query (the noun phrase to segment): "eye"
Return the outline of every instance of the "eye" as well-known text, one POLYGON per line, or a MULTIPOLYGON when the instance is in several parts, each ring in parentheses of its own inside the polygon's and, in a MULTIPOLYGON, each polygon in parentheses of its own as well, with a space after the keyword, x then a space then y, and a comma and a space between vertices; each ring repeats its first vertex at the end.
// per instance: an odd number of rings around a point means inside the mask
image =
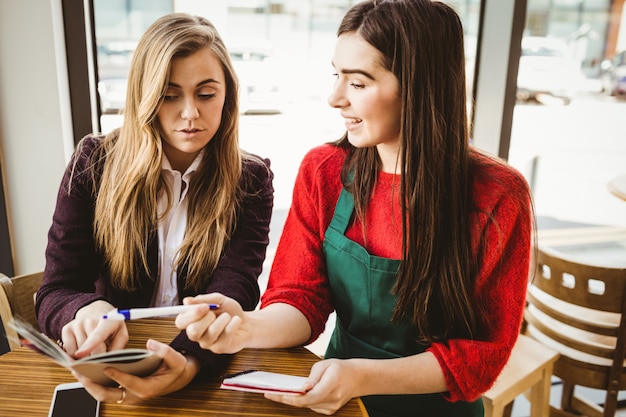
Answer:
POLYGON ((363 89, 365 86, 366 85, 356 82, 350 82, 350 85, 355 89, 363 89))
POLYGON ((170 88, 168 89, 167 89, 163 97, 163 100, 169 102, 176 100, 179 96, 178 92, 174 89, 170 88))
POLYGON ((215 97, 217 95, 214 93, 201 93, 203 94, 198 94, 198 98, 201 100, 208 100, 215 97))

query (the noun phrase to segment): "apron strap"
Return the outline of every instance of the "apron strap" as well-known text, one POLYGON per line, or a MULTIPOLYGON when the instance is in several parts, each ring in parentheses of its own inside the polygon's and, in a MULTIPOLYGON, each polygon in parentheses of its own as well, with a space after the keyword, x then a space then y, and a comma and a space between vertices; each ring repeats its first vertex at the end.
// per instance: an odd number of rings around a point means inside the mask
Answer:
POLYGON ((352 194, 342 187, 342 190, 335 208, 334 215, 329 226, 331 228, 343 235, 346 231, 351 219, 354 208, 354 200, 352 194))

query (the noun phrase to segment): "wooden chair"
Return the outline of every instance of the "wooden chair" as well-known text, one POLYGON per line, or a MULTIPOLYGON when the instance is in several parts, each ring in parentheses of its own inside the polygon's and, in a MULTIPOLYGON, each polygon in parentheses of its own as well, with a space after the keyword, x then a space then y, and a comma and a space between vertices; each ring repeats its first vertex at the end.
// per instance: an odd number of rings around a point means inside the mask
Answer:
POLYGON ((0 329, 0 355, 6 353, 19 347, 18 337, 16 331, 8 324, 12 322, 13 316, 8 298, 4 290, 4 286, 0 286, 0 329))
POLYGON ((34 299, 36 292, 41 285, 43 277, 43 271, 34 273, 21 275, 10 278, 6 277, 6 275, 0 274, 0 284, 4 290, 13 315, 18 316, 24 319, 37 329, 39 329, 35 313, 35 306, 34 299))
POLYGON ((563 381, 563 391, 560 408, 550 407, 550 416, 572 416, 607 417, 616 415, 618 391, 626 389, 626 378, 624 372, 626 345, 626 268, 612 268, 585 264, 568 259, 561 253, 540 245, 536 252, 535 273, 530 285, 527 299, 528 303, 525 313, 525 334, 559 352, 560 356, 554 365, 554 374, 563 381), (596 404, 573 392, 576 385, 606 391, 603 405, 596 404))
POLYGON ((483 402, 485 410, 485 417, 497 417, 510 416, 515 398, 528 392, 528 398, 531 405, 530 417, 543 417, 548 415, 549 409, 549 402, 553 365, 559 355, 556 351, 546 347, 531 338, 524 335, 520 335, 514 347, 507 364, 490 390, 483 394, 483 402))

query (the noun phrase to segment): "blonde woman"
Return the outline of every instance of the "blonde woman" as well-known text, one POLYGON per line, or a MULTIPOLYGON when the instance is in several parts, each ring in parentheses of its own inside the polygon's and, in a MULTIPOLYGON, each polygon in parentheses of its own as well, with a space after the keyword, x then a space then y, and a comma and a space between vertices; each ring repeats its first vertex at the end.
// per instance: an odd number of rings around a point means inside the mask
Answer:
MULTIPOLYGON (((238 144, 238 94, 236 77, 225 46, 213 25, 205 19, 184 14, 172 14, 160 18, 150 26, 138 44, 130 68, 123 126, 105 136, 89 135, 80 142, 62 180, 48 241, 44 281, 37 295, 38 320, 43 332, 60 342, 68 353, 76 357, 124 347, 129 339, 125 323, 102 320, 103 315, 114 308, 179 305, 185 296, 214 292, 228 294, 248 310, 253 310, 259 299, 258 275, 261 271, 269 238, 269 225, 273 202, 272 174, 267 161, 242 151, 238 144)), ((102 401, 132 402, 175 391, 185 386, 204 368, 215 371, 223 363, 223 358, 203 349, 183 332, 168 346, 150 339, 146 346, 164 358, 163 365, 151 376, 140 378, 113 370, 109 375, 121 385, 116 388, 100 386, 83 377, 79 378, 94 397, 102 401)))

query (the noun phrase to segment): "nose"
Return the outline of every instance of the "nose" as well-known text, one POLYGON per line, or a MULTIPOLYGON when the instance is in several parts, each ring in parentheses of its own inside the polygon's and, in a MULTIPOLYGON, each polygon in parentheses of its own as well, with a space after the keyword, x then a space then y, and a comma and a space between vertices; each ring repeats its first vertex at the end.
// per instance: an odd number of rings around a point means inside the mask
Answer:
POLYGON ((199 117, 199 113, 198 108, 195 103, 193 99, 189 99, 184 101, 184 106, 181 112, 181 118, 187 120, 193 120, 198 118, 199 117))
POLYGON ((346 107, 349 103, 346 97, 344 89, 341 84, 337 78, 334 83, 330 94, 327 101, 330 106, 334 108, 339 108, 346 107))

